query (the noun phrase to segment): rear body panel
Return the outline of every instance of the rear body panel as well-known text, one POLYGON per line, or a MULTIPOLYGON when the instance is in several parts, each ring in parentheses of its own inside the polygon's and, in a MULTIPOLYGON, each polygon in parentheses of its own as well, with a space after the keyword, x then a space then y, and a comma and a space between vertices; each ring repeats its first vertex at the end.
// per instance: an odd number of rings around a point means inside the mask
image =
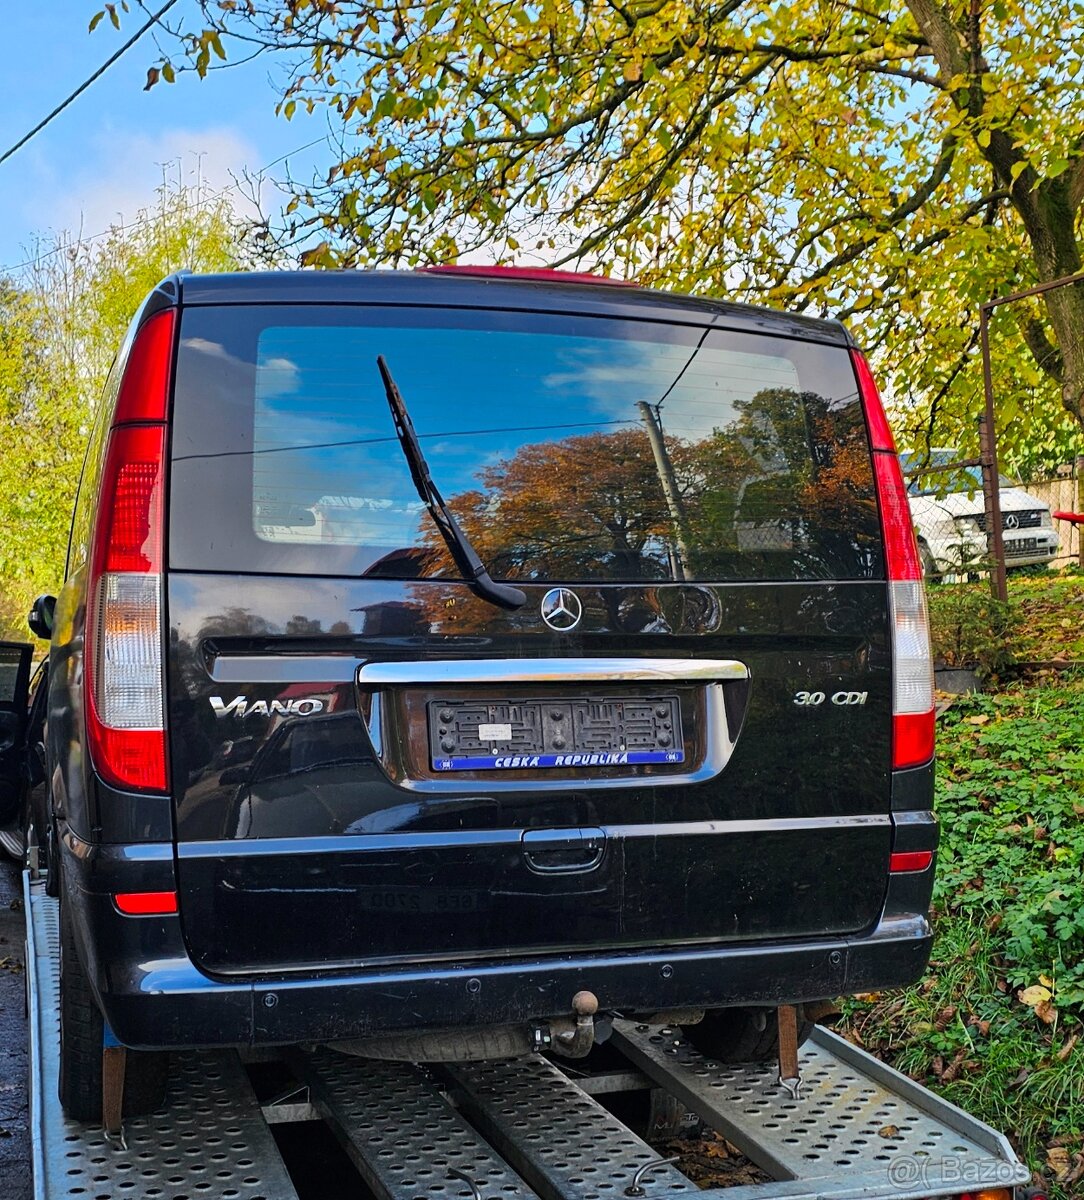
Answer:
POLYGON ((267 972, 379 962, 720 941, 822 937, 872 928, 882 911, 892 831, 889 816, 889 669, 882 584, 738 585, 711 588, 579 589, 586 615, 574 636, 545 632, 537 615, 543 588, 530 588, 525 612, 505 615, 471 596, 461 585, 433 583, 446 621, 417 616, 429 631, 365 637, 366 621, 386 610, 406 629, 417 584, 248 577, 243 582, 245 616, 223 617, 239 587, 236 578, 173 573, 170 578, 171 710, 176 806, 178 869, 186 938, 194 960, 211 973, 267 972), (354 674, 361 663, 469 655, 479 649, 513 658, 689 655, 745 662, 752 678, 733 755, 718 776, 701 783, 598 788, 588 773, 573 790, 494 790, 489 772, 460 791, 428 793, 393 783, 382 769, 359 710, 354 674), (603 847, 596 865, 549 873, 534 868, 524 834, 586 829, 603 847), (357 612, 353 636, 272 633, 287 628, 326 629, 357 612), (320 712, 291 716, 288 705, 300 699, 320 700, 320 712), (454 632, 465 612, 477 632, 462 640, 454 632), (825 694, 821 705, 794 703, 802 692, 825 694), (831 701, 862 695, 862 704, 831 701))

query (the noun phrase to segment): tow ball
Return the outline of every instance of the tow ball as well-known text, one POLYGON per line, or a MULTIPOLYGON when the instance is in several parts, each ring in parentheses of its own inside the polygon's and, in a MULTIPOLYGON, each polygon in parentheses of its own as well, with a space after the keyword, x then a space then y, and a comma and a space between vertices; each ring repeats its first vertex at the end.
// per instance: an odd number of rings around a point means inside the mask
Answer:
POLYGON ((552 1037, 551 1046, 554 1051, 565 1057, 576 1059, 585 1057, 591 1050, 595 1042, 595 1017, 599 1008, 599 1002, 595 994, 586 990, 576 992, 572 1000, 572 1022, 570 1028, 566 1027, 570 1019, 555 1020, 551 1024, 552 1037))

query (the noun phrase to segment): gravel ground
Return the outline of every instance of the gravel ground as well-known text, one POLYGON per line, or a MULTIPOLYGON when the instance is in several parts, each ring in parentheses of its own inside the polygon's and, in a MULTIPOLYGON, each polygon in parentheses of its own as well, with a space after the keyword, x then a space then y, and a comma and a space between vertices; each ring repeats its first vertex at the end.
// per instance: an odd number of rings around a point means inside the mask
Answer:
POLYGON ((0 1196, 7 1200, 30 1200, 32 1189, 30 1170, 27 1088, 27 1028, 25 1016, 24 971, 24 926, 20 876, 17 865, 0 855, 0 1196))

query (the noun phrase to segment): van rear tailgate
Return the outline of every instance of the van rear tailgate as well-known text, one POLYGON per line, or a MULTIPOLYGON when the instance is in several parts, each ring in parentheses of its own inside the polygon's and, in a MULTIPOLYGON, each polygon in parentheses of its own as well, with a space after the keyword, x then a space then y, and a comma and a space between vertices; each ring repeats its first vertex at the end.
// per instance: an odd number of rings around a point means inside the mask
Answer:
MULTIPOLYGON (((883 902, 890 845, 888 738, 890 694, 883 583, 620 589, 644 625, 667 624, 668 635, 614 628, 609 588, 578 589, 585 615, 576 638, 515 630, 517 619, 471 597, 460 584, 426 585, 437 593, 424 605, 425 637, 324 635, 345 612, 421 613, 416 586, 391 583, 248 579, 245 610, 231 609, 232 578, 172 573, 168 587, 172 636, 170 707, 181 915, 193 959, 211 973, 270 973, 393 961, 826 936, 861 931, 876 923, 883 902), (691 658, 736 660, 749 667, 749 684, 728 702, 732 752, 717 774, 686 781, 700 753, 692 729, 686 733, 689 762, 661 768, 575 768, 573 783, 516 769, 483 771, 427 791, 386 752, 403 734, 394 704, 375 740, 354 677, 362 661, 421 662, 436 655, 477 661, 479 646, 494 654, 504 645, 530 661, 575 652, 587 660, 615 654, 649 660, 677 646, 691 658), (466 617, 474 630, 468 639, 455 633, 466 617)), ((685 713, 695 712, 697 684, 674 688, 685 713)), ((544 589, 529 588, 528 604, 536 609, 544 589)))

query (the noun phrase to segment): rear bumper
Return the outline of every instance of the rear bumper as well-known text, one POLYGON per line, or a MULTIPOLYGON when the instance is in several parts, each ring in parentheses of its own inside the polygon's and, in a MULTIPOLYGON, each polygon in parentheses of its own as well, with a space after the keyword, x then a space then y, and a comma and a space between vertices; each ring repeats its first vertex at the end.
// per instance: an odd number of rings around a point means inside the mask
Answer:
POLYGON ((573 994, 584 988, 596 993, 604 1010, 631 1011, 797 1002, 905 985, 921 977, 931 949, 931 931, 925 913, 933 871, 891 879, 883 918, 871 932, 859 936, 781 943, 733 944, 453 963, 445 962, 245 981, 208 977, 195 966, 185 951, 180 917, 123 917, 111 903, 112 892, 174 888, 171 845, 91 846, 68 833, 62 843, 63 886, 87 970, 105 1017, 121 1042, 132 1047, 155 1048, 335 1041, 394 1031, 526 1022, 570 1012, 573 994))

